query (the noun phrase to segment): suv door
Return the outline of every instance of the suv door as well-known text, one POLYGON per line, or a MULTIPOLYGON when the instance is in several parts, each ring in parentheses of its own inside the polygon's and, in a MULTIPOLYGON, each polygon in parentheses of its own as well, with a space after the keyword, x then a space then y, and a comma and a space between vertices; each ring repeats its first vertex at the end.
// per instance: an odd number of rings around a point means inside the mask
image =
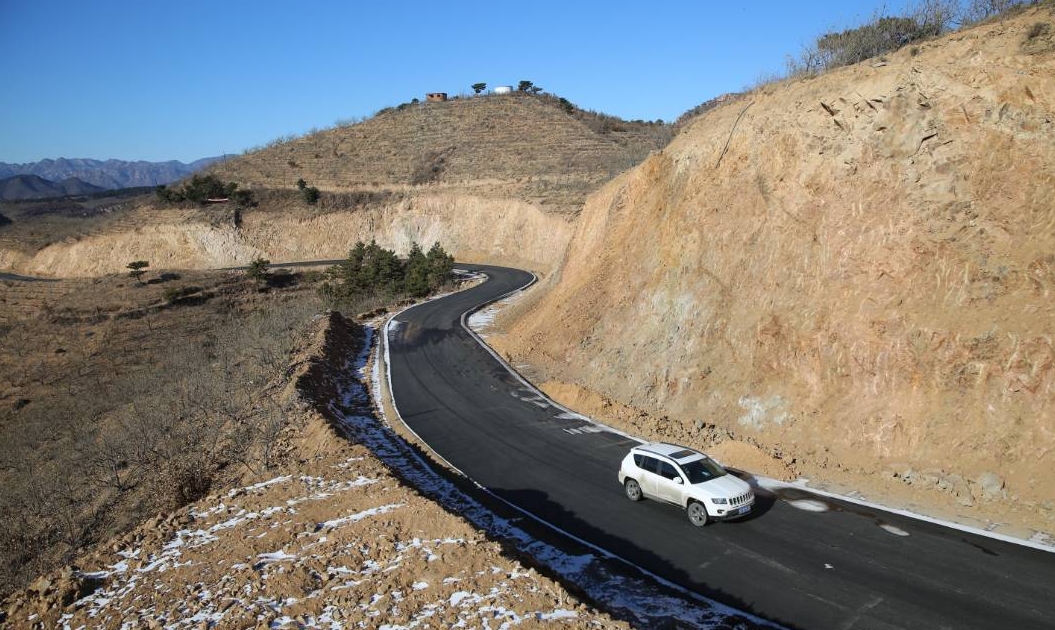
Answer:
POLYGON ((670 502, 679 505, 683 504, 681 500, 684 489, 684 480, 679 472, 673 464, 657 459, 659 467, 656 476, 656 490, 655 495, 658 499, 670 502))
POLYGON ((660 461, 656 458, 641 454, 635 454, 634 458, 635 464, 642 472, 639 483, 644 494, 653 498, 657 497, 658 488, 657 488, 660 478, 657 471, 659 470, 660 461))

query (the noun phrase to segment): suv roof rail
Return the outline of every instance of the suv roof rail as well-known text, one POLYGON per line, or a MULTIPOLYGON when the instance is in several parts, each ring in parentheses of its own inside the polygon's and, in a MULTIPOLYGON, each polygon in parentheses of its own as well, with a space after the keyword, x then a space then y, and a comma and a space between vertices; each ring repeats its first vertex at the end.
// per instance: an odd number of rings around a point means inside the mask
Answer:
MULTIPOLYGON (((663 442, 650 442, 633 448, 654 454, 672 458, 676 455, 685 451, 689 451, 695 453, 699 452, 695 449, 675 444, 663 442)), ((684 456, 678 458, 684 458, 684 456)))

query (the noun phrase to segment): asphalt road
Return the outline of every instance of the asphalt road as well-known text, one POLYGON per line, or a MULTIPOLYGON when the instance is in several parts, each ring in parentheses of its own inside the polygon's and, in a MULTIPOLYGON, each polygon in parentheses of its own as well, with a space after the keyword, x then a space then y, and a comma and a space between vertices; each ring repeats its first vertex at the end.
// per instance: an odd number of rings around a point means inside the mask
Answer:
POLYGON ((476 342, 461 324, 462 314, 528 283, 532 277, 523 271, 478 266, 491 280, 472 289, 412 308, 398 315, 389 335, 392 389, 399 414, 438 454, 492 492, 568 532, 672 582, 745 611, 793 628, 882 630, 891 628, 1024 629, 1055 628, 1055 554, 796 490, 780 490, 780 496, 760 492, 751 518, 694 529, 680 509, 650 501, 631 503, 624 496, 616 478, 619 462, 633 442, 568 415, 525 385, 476 342))

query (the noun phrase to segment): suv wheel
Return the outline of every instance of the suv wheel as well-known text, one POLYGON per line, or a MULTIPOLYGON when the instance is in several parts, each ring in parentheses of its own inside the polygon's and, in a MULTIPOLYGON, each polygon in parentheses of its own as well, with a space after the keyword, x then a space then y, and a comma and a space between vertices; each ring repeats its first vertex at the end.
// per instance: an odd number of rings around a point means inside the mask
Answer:
POLYGON ((701 527, 707 524, 710 519, 705 506, 701 503, 697 501, 690 501, 687 507, 687 515, 691 524, 697 527, 701 527))
POLYGON ((631 501, 640 501, 643 497, 643 493, 638 482, 632 478, 628 478, 625 482, 624 487, 626 495, 631 501))

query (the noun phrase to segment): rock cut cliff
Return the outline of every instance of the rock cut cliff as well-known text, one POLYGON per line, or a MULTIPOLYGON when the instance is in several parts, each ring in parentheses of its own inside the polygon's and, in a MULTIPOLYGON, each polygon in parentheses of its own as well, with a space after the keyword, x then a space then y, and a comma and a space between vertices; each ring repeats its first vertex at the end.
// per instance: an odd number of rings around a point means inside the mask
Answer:
POLYGON ((1045 7, 817 77, 767 85, 698 117, 667 147, 588 198, 554 287, 529 310, 518 313, 502 348, 517 359, 532 359, 546 376, 665 419, 651 428, 656 436, 698 443, 716 426, 793 460, 866 474, 887 469, 893 477, 932 467, 934 482, 957 496, 962 506, 1008 497, 1044 522, 1055 520, 1055 486, 1049 473, 1055 466, 1055 54, 1053 14, 1045 7))

